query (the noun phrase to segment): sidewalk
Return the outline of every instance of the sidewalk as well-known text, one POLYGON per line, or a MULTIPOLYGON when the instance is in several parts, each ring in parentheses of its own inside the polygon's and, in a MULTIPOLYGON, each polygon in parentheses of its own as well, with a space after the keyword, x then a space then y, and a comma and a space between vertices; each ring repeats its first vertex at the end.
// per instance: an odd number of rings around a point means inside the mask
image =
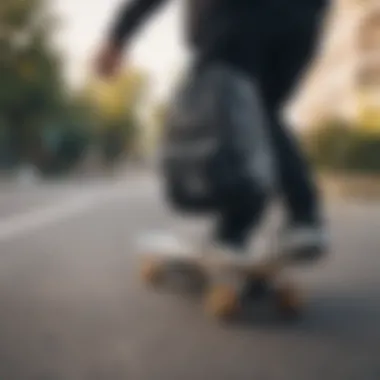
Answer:
POLYGON ((357 174, 358 175, 320 174, 320 186, 325 195, 330 197, 351 198, 366 200, 380 200, 380 175, 378 176, 363 175, 357 174))

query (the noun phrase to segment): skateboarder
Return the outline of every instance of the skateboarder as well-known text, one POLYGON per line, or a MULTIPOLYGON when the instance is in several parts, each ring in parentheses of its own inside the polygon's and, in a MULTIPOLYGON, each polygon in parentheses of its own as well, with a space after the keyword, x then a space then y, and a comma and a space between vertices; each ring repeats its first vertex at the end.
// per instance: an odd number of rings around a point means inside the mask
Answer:
MULTIPOLYGON (((204 61, 213 61, 224 62, 237 68, 252 79, 252 85, 258 86, 268 120, 268 127, 275 152, 282 196, 287 214, 287 223, 279 240, 280 245, 284 252, 295 254, 297 258, 309 259, 319 257, 327 247, 324 222, 319 197, 307 164, 295 139, 291 134, 280 114, 282 106, 313 54, 318 41, 319 32, 328 0, 188 0, 188 27, 187 34, 189 45, 195 56, 204 61)), ((265 194, 255 194, 255 190, 247 187, 233 197, 230 193, 218 212, 219 218, 215 240, 222 252, 230 253, 241 252, 246 249, 249 237, 262 218, 267 202, 265 194)), ((97 64, 100 74, 112 75, 121 64, 123 51, 127 50, 136 31, 149 17, 161 7, 166 0, 131 0, 122 5, 105 45, 101 51, 97 64)))

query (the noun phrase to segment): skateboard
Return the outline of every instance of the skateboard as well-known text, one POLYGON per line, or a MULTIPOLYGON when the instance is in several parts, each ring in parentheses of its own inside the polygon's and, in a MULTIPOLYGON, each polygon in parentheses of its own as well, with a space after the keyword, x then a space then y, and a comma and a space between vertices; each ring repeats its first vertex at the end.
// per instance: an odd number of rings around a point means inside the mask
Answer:
POLYGON ((204 250, 191 244, 190 242, 171 235, 156 234, 148 236, 141 240, 139 246, 140 276, 144 284, 158 288, 170 284, 172 280, 186 280, 192 290, 197 289, 202 296, 205 312, 215 318, 225 320, 233 319, 242 313, 244 304, 247 297, 251 300, 266 298, 272 301, 279 316, 289 318, 299 316, 302 308, 301 298, 295 286, 289 282, 281 281, 281 276, 286 268, 291 266, 291 261, 279 255, 263 255, 259 257, 248 256, 240 257, 223 256, 217 252, 213 253, 211 249, 204 250))

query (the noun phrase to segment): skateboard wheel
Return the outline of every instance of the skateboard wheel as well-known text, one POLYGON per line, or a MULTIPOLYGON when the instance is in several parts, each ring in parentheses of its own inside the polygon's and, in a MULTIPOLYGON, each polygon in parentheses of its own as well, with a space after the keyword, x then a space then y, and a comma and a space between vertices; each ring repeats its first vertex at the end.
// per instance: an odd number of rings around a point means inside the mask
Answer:
POLYGON ((275 298, 276 306, 277 310, 281 317, 288 319, 292 319, 300 315, 302 307, 302 302, 301 298, 299 294, 294 287, 290 285, 286 285, 281 287, 277 289, 275 294, 276 300, 275 298))
POLYGON ((205 299, 205 303, 206 311, 211 315, 219 319, 229 319, 237 315, 240 308, 240 304, 238 294, 232 289, 227 286, 217 286, 210 289, 205 299))
POLYGON ((162 280, 163 276, 163 272, 161 267, 158 263, 153 260, 152 260, 147 259, 143 261, 140 272, 140 276, 143 282, 150 285, 158 285, 162 280))

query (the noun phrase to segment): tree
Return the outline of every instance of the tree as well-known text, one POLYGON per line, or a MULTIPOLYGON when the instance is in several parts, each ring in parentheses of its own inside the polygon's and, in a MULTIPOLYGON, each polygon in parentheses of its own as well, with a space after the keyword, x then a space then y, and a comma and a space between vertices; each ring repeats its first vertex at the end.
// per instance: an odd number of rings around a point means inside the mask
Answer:
POLYGON ((82 90, 82 98, 92 105, 93 112, 96 113, 100 146, 105 156, 106 160, 112 162, 126 151, 130 151, 137 142, 139 126, 141 122, 139 111, 141 103, 147 91, 149 82, 146 74, 137 68, 129 68, 128 70, 115 77, 110 80, 105 81, 99 78, 91 77, 82 90))
POLYGON ((64 96, 64 91, 59 55, 53 50, 50 39, 57 21, 49 12, 44 0, 2 0, 0 6, 0 23, 1 27, 0 42, 0 113, 9 129, 9 144, 14 155, 20 159, 29 159, 37 154, 40 149, 40 130, 43 123, 54 115, 61 107, 64 96))

